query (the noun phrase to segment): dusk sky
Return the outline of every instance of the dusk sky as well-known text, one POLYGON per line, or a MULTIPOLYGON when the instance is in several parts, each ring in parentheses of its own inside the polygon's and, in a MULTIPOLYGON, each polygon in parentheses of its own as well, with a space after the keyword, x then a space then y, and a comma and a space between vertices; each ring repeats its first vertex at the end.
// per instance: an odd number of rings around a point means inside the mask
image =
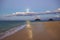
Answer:
MULTIPOLYGON (((48 10, 52 11, 58 9, 56 8, 60 8, 60 0, 0 0, 0 16, 2 15, 11 14, 17 12, 25 12, 28 7, 32 13, 32 11, 35 12, 43 12, 47 10, 48 10)), ((2 17, 0 17, 0 19, 2 19, 2 17)), ((13 16, 12 20, 14 18, 13 16)), ((15 16, 15 18, 16 18, 16 17, 15 16)), ((18 18, 18 17, 17 16, 17 18, 18 18)), ((5 18, 3 18, 3 19, 4 19, 5 18)))
POLYGON ((60 8, 60 0, 0 0, 0 14, 10 14, 16 12, 26 11, 26 8, 29 8, 31 10, 29 11, 39 12, 49 10, 54 10, 58 8, 60 8))

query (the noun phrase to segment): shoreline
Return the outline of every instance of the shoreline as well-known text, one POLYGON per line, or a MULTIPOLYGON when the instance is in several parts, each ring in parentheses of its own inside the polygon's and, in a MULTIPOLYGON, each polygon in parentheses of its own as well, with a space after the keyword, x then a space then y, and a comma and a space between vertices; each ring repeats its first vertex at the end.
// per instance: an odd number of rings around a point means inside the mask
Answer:
POLYGON ((27 25, 25 24, 23 25, 12 28, 9 30, 5 32, 1 33, 0 34, 1 34, 0 39, 0 40, 8 36, 12 35, 22 29, 27 25))
POLYGON ((21 30, 15 33, 14 34, 7 37, 1 40, 56 40, 54 39, 59 40, 60 38, 60 30, 59 32, 60 28, 60 21, 55 21, 43 22, 31 22, 31 24, 28 20, 28 23, 30 23, 30 26, 28 25, 21 30))

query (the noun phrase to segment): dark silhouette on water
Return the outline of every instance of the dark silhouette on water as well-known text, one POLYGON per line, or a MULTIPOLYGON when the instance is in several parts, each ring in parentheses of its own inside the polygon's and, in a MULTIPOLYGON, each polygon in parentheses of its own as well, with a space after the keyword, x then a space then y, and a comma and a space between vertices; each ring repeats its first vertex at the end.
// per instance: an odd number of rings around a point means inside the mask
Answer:
POLYGON ((47 20, 49 21, 53 21, 52 17, 51 19, 47 20))
POLYGON ((35 19, 35 21, 42 21, 39 19, 35 19))

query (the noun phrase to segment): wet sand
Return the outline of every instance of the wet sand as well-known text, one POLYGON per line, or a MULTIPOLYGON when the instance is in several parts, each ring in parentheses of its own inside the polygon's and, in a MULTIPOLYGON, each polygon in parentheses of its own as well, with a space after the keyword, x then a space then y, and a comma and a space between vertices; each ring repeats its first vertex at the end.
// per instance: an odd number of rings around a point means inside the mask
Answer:
POLYGON ((25 27, 25 28, 19 31, 14 34, 3 39, 1 40, 60 40, 60 21, 52 21, 48 22, 31 22, 28 26, 30 27, 25 27))

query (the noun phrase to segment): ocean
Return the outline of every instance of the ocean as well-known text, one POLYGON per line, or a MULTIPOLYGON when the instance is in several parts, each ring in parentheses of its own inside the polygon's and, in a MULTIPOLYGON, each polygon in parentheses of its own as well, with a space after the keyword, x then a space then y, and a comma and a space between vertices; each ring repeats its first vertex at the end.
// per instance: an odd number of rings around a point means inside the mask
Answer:
MULTIPOLYGON (((26 24, 26 21, 0 21, 0 33, 4 32, 12 28, 14 28, 26 24)), ((40 22, 44 22, 44 21, 40 21, 40 22)), ((32 21, 32 22, 35 22, 35 21, 32 21)), ((46 21, 46 20, 45 20, 46 21)))
POLYGON ((0 21, 0 33, 3 32, 4 32, 12 28, 25 24, 25 21, 0 21))

